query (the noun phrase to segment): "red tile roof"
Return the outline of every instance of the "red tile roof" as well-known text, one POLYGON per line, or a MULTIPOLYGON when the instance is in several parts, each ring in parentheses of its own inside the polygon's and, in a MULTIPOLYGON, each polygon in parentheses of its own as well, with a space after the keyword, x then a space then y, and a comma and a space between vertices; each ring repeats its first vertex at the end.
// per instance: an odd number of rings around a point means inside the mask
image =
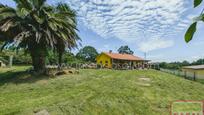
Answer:
POLYGON ((114 53, 102 52, 113 59, 125 60, 138 61, 145 60, 141 58, 130 54, 124 54, 114 53))

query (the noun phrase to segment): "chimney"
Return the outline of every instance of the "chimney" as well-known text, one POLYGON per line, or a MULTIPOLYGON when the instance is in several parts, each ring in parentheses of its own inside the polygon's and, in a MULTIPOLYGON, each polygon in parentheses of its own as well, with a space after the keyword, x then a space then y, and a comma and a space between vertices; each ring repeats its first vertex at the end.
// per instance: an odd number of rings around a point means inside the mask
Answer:
POLYGON ((109 50, 109 53, 112 53, 112 50, 109 50))

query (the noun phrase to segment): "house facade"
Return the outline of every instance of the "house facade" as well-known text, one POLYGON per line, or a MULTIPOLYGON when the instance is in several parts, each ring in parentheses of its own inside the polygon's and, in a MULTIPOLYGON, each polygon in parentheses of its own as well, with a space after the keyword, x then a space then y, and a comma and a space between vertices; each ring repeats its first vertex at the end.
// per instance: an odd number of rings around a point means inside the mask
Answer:
POLYGON ((123 54, 108 52, 102 52, 101 54, 97 56, 96 61, 98 65, 100 65, 105 68, 109 68, 122 69, 130 69, 149 68, 149 63, 148 65, 149 60, 144 60, 144 59, 137 56, 136 56, 129 54, 123 54))
POLYGON ((193 77, 195 79, 204 79, 204 65, 197 65, 193 66, 186 66, 182 68, 182 70, 185 74, 186 77, 193 77))

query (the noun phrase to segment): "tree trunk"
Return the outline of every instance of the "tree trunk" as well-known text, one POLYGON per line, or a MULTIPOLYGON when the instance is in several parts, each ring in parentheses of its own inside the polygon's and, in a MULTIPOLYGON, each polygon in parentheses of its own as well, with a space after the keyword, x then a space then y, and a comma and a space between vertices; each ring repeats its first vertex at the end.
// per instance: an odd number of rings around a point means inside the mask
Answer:
POLYGON ((9 58, 9 67, 12 67, 13 63, 13 55, 10 55, 9 58))
POLYGON ((45 60, 46 62, 46 56, 43 54, 39 55, 34 55, 30 56, 32 57, 32 64, 35 72, 36 72, 40 74, 44 74, 46 71, 46 65, 45 60))
POLYGON ((35 72, 38 74, 45 74, 46 70, 46 48, 43 46, 37 45, 34 47, 29 48, 31 57, 32 59, 32 64, 34 69, 34 73, 35 72))
POLYGON ((58 42, 62 45, 58 45, 57 47, 58 55, 58 69, 61 70, 62 68, 62 57, 65 50, 65 45, 64 45, 62 41, 62 44, 59 40, 58 42))

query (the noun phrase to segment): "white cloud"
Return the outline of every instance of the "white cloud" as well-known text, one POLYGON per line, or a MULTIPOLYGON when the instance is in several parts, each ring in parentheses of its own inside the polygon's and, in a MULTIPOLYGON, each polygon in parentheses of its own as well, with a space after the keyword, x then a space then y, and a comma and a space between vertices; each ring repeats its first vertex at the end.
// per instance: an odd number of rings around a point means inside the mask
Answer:
POLYGON ((110 47, 110 46, 106 44, 105 43, 104 48, 109 49, 110 47))
POLYGON ((153 50, 158 49, 170 47, 174 45, 174 42, 170 40, 158 39, 150 39, 150 40, 143 42, 142 42, 139 44, 138 45, 140 50, 144 52, 148 52, 153 50))
POLYGON ((173 42, 166 39, 162 39, 168 37, 186 29, 186 25, 188 25, 192 16, 189 15, 183 22, 182 16, 187 9, 186 8, 186 4, 190 1, 184 0, 65 0, 75 9, 77 10, 79 17, 79 21, 85 25, 88 28, 92 30, 104 38, 116 37, 124 41, 129 42, 135 42, 139 46, 141 50, 149 51, 154 50, 161 48, 165 48, 168 46, 173 45, 173 42), (140 43, 141 37, 146 36, 144 35, 149 35, 147 39, 147 36, 145 39, 147 42, 140 43), (150 42, 153 47, 148 47, 150 42), (154 38, 158 38, 154 41, 152 39, 154 38))
POLYGON ((203 46, 204 45, 204 41, 198 41, 193 43, 191 44, 197 47, 200 46, 203 46))

